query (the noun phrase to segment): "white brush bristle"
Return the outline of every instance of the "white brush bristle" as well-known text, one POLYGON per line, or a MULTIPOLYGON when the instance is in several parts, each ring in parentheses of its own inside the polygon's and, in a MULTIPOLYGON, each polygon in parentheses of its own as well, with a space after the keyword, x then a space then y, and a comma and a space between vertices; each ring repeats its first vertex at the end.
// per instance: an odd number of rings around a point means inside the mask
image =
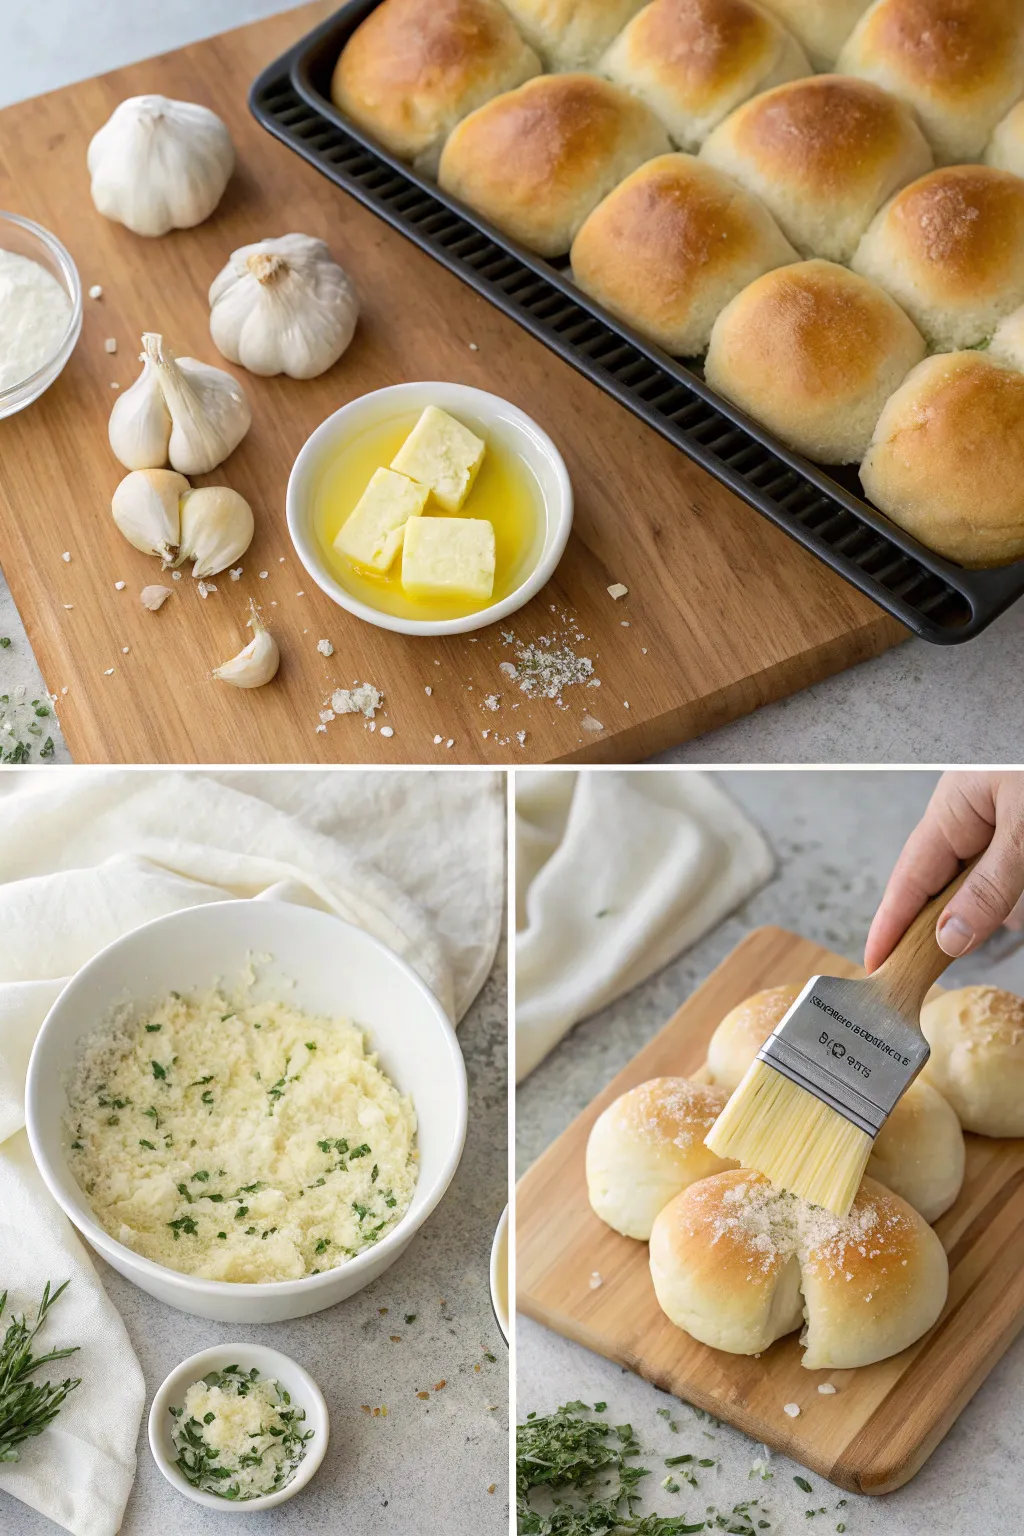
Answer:
POLYGON ((709 1132, 705 1144, 719 1157, 731 1159, 766 1176, 773 1185, 844 1218, 850 1212, 873 1147, 873 1139, 838 1112, 761 1060, 755 1060, 709 1132))

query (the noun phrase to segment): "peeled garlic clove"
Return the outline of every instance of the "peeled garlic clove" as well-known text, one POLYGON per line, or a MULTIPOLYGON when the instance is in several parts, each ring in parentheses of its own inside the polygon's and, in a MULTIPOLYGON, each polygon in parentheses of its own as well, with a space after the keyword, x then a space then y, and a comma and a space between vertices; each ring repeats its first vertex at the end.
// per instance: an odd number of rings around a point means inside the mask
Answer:
POLYGON ((153 360, 146 349, 142 354, 143 372, 132 385, 118 396, 111 413, 108 426, 108 438, 114 454, 125 467, 134 470, 163 467, 168 461, 168 447, 172 429, 172 419, 166 405, 153 360))
POLYGON ((190 228, 210 216, 220 201, 234 166, 234 151, 228 130, 218 116, 207 108, 153 94, 133 97, 122 102, 90 141, 87 157, 93 203, 105 217, 120 222, 139 235, 161 236, 173 228, 190 228))
POLYGON ((300 380, 324 373, 342 354, 352 339, 358 316, 358 302, 353 285, 322 240, 299 234, 292 234, 236 249, 209 289, 211 335, 221 354, 258 375, 286 374, 300 380))
POLYGON ((201 488, 189 491, 180 502, 180 542, 177 565, 189 559, 194 560, 192 575, 197 578, 215 575, 226 568, 246 551, 253 537, 254 523, 253 513, 247 501, 234 490, 219 486, 201 488))
POLYGON ((145 608, 151 611, 157 611, 172 593, 172 589, 158 584, 143 587, 140 596, 140 600, 145 608))
POLYGON ((180 535, 179 501, 190 489, 187 479, 182 475, 167 469, 146 469, 134 471, 125 477, 114 492, 111 505, 112 514, 120 531, 135 548, 146 554, 159 556, 166 566, 173 564, 177 558, 180 535))
POLYGON ((261 622, 254 603, 250 601, 250 617, 247 625, 253 630, 253 638, 239 654, 212 672, 214 678, 244 689, 259 687, 269 682, 276 675, 280 661, 280 653, 276 641, 261 622))
POLYGON ((228 457, 246 433, 251 422, 251 410, 242 388, 230 374, 190 358, 178 358, 158 333, 143 334, 143 374, 115 403, 107 430, 115 455, 129 468, 148 468, 169 463, 175 470, 188 475, 208 473, 228 457))

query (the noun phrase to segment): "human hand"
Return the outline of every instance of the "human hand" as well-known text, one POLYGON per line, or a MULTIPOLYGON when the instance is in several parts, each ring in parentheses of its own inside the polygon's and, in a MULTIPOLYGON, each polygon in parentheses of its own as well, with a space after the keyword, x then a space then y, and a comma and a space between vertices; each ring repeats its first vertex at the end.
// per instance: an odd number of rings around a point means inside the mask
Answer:
POLYGON ((977 948, 1011 917, 1024 891, 1024 773, 1005 771, 956 771, 943 774, 920 823, 909 837, 890 878, 869 933, 865 953, 865 966, 869 974, 882 964, 925 903, 953 879, 963 861, 982 855, 975 869, 940 914, 936 929, 937 942, 946 954, 957 958, 977 948))

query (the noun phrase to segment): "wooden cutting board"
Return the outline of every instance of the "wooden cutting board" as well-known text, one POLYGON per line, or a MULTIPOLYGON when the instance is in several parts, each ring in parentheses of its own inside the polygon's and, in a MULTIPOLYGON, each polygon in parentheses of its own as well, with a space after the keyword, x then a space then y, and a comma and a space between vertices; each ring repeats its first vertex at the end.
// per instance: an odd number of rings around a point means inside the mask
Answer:
POLYGON ((845 1489, 868 1494, 888 1493, 914 1477, 1024 1323, 1024 1141, 994 1141, 968 1135, 966 1181, 956 1205, 935 1224, 950 1261, 950 1293, 942 1318, 918 1344, 889 1360, 853 1371, 812 1372, 802 1369, 796 1333, 756 1358, 734 1356, 703 1346, 672 1325, 658 1307, 649 1275, 646 1245, 620 1236, 597 1219, 587 1201, 584 1164, 586 1141, 596 1117, 621 1093, 656 1075, 696 1075, 704 1064, 708 1039, 725 1013, 759 988, 804 981, 812 974, 861 975, 860 967, 796 935, 768 926, 752 932, 693 994, 664 1028, 530 1169, 517 1186, 517 1307, 526 1314, 786 1454, 845 1489), (836 1396, 821 1396, 815 1388, 826 1380, 837 1386, 836 1396), (795 1401, 802 1408, 798 1419, 787 1418, 782 1406, 795 1401), (604 1284, 592 1290, 588 1281, 596 1270, 604 1284))
POLYGON ((0 111, 0 207, 29 216, 58 234, 74 256, 85 288, 101 284, 101 300, 86 299, 82 340, 61 379, 35 406, 0 423, 0 558, 76 760, 129 762, 399 761, 490 763, 639 759, 883 651, 906 635, 904 630, 452 276, 274 141, 247 113, 247 91, 257 73, 335 7, 318 3, 0 111), (516 655, 498 629, 437 641, 410 639, 365 625, 334 606, 304 573, 288 541, 283 503, 290 465, 311 430, 342 403, 386 383, 431 378, 461 381, 502 394, 537 416, 565 452, 576 493, 576 533, 553 583, 507 626, 521 644, 551 638, 592 659, 601 688, 568 687, 562 701, 528 699, 498 668, 516 655), (325 239, 354 278, 363 306, 357 337, 346 356, 319 380, 258 379, 235 369, 253 403, 253 427, 237 452, 204 483, 228 483, 252 501, 258 530, 236 584, 224 573, 205 602, 187 576, 157 616, 141 610, 137 595, 158 567, 124 543, 109 518, 109 498, 123 473, 105 439, 114 381, 125 387, 135 378, 141 331, 162 331, 179 352, 221 364, 208 332, 207 287, 235 247, 295 229, 325 239), (219 210, 200 228, 148 241, 99 216, 91 202, 85 164, 87 141, 123 97, 154 91, 206 104, 226 118, 238 151, 238 168, 219 210), (209 680, 210 669, 240 649, 250 595, 259 601, 282 646, 283 665, 274 685, 248 695, 209 680), (349 715, 316 730, 326 695, 358 678, 385 693, 389 739, 349 715), (615 603, 605 589, 619 581, 631 592, 615 603), (332 641, 333 657, 318 654, 319 639, 332 641), (604 729, 582 729, 584 714, 604 729))

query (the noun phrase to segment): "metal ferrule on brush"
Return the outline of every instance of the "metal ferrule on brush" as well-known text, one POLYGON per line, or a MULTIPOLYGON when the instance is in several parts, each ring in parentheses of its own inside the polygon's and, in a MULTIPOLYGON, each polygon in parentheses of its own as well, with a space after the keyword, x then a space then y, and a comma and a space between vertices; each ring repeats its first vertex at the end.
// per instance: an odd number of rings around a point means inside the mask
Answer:
POLYGON ((758 1053, 758 1059, 838 1112, 874 1140, 897 1102, 929 1058, 929 1046, 919 1031, 906 1023, 887 1005, 872 1009, 863 983, 819 975, 811 979, 774 1033, 758 1053))

